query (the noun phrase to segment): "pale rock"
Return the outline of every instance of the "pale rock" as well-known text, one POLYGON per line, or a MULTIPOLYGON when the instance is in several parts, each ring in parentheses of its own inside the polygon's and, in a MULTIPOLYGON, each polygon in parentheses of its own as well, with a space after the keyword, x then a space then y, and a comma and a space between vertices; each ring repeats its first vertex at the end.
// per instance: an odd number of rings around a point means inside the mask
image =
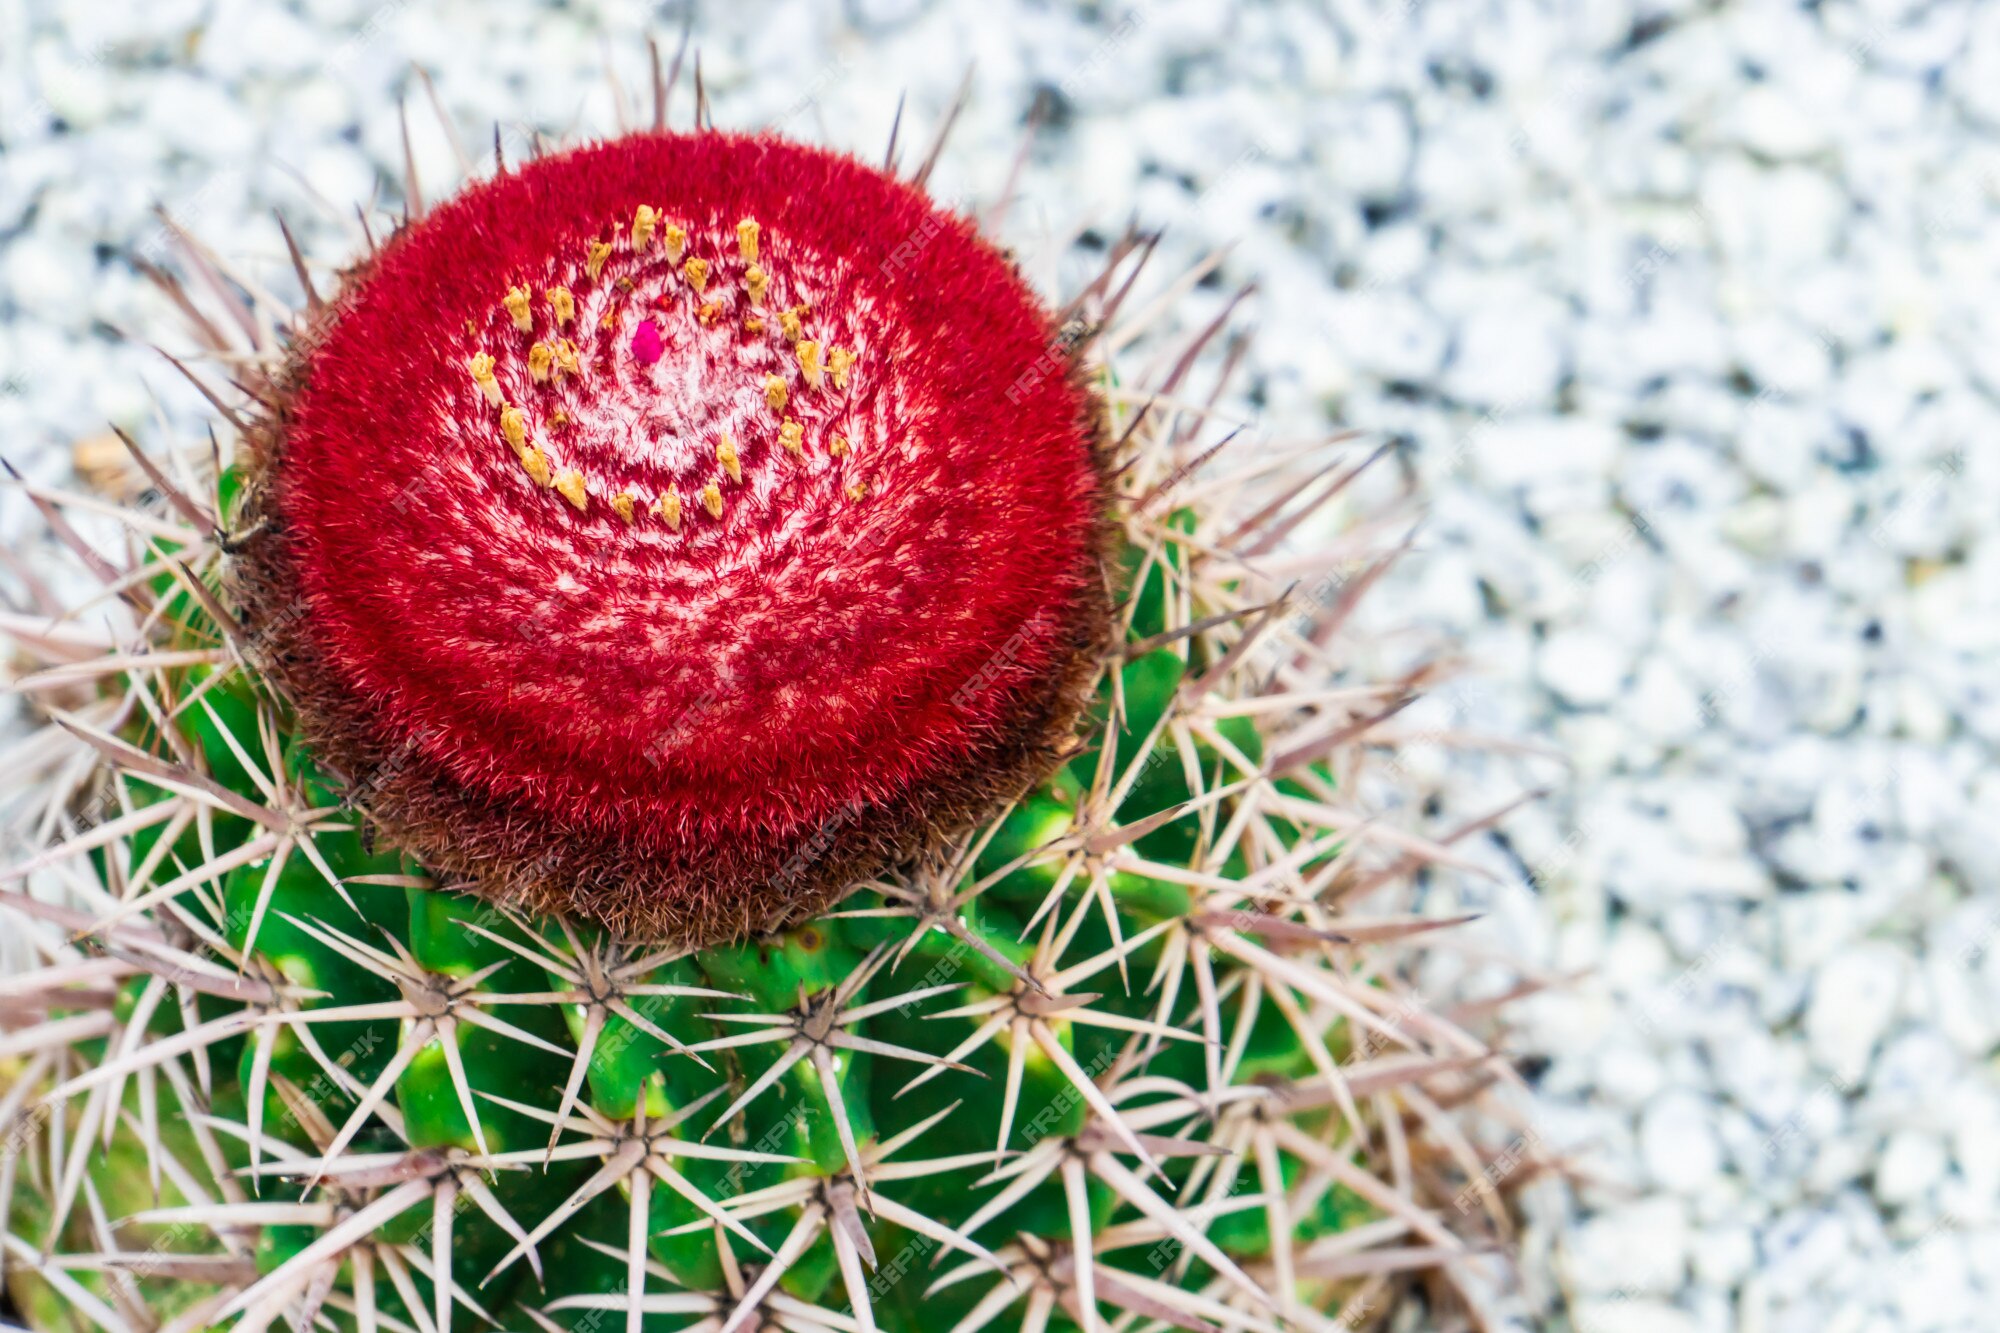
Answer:
POLYGON ((1333 178, 1359 197, 1392 200, 1406 188, 1412 157, 1413 129, 1407 107, 1387 98, 1354 103, 1335 102, 1319 117, 1313 150, 1333 178))
POLYGON ((1781 159, 1807 157, 1821 150, 1827 143, 1826 125, 1823 120, 1812 115, 1784 90, 1769 83, 1753 84, 1731 102, 1728 120, 1731 130, 1746 148, 1763 157, 1781 159))
POLYGON ((33 85, 40 95, 30 104, 37 118, 55 117, 74 129, 88 129, 104 123, 113 111, 116 73, 111 67, 109 48, 93 44, 76 53, 61 52, 52 47, 42 47, 36 51, 36 75, 33 85))
POLYGON ((1594 1294, 1623 1293, 1666 1294, 1677 1290, 1686 1278, 1690 1234, 1684 1203, 1661 1196, 1602 1210, 1579 1225, 1568 1239, 1562 1258, 1567 1272, 1579 1290, 1594 1294))
POLYGON ((1721 1168, 1721 1155, 1713 1127, 1713 1116, 1704 1100, 1691 1092, 1677 1091, 1662 1094, 1645 1107, 1641 1117, 1639 1139, 1641 1153, 1648 1172, 1657 1187, 1674 1194, 1689 1195, 1700 1192, 1721 1168))
POLYGON ((1890 1136, 1875 1169, 1874 1178, 1874 1193, 1885 1205, 1893 1208, 1909 1206, 1920 1200, 1940 1182, 1946 1169, 1947 1155, 1943 1146, 1934 1136, 1905 1129, 1890 1136))
POLYGON ((1961 1062, 1947 1037, 1933 1026, 1926 1024, 1906 1028, 1884 1043, 1870 1074, 1867 1103, 1872 1122, 1883 1127, 1912 1127, 1930 1123, 1954 1085, 1961 1062))
POLYGON ((1709 852, 1732 853, 1742 851, 1747 843, 1747 836, 1739 813, 1715 786, 1703 783, 1683 783, 1674 789, 1667 803, 1667 814, 1673 830, 1693 846, 1709 852))
MULTIPOLYGON (((1787 492, 1804 484, 1815 469, 1818 449, 1834 428, 1830 416, 1820 407, 1789 401, 1780 394, 1761 394, 1746 401, 1737 438, 1737 454, 1756 479, 1787 492)), ((1785 501, 1772 495, 1767 502, 1782 511, 1785 501)))
POLYGON ((1796 1208, 1760 1235, 1760 1272, 1766 1292, 1789 1303, 1835 1274, 1842 1264, 1853 1262, 1853 1236, 1841 1214, 1796 1208))
POLYGON ((257 135, 240 100, 231 97, 220 84, 177 71, 168 71, 147 87, 147 119, 158 127, 172 149, 189 156, 224 163, 240 161, 250 153, 257 135))
POLYGON ((1611 1042, 1600 1052, 1595 1072, 1595 1083, 1600 1094, 1621 1106, 1637 1108, 1658 1094, 1664 1086, 1666 1076, 1659 1060, 1637 1043, 1611 1042))
POLYGON ((1618 698, 1624 687, 1630 665, 1626 656, 1610 638, 1588 628, 1560 630, 1544 642, 1538 655, 1538 674, 1546 687, 1569 704, 1581 708, 1603 707, 1618 698))
POLYGON ((1864 1078, 1874 1049, 1890 1025, 1907 975, 1906 959, 1898 950, 1882 942, 1865 942, 1846 947, 1827 960, 1815 973, 1811 1001, 1805 1020, 1805 1034, 1816 1062, 1833 1076, 1849 1084, 1864 1078))
POLYGON ((1724 536, 1751 556, 1764 557, 1775 554, 1785 529, 1785 510, 1783 505, 1773 497, 1761 495, 1751 497, 1727 510, 1722 516, 1721 525, 1724 536))
POLYGON ((253 76, 292 76, 314 72, 325 55, 325 47, 318 34, 284 9, 262 4, 237 3, 222 6, 227 11, 206 27, 197 53, 204 72, 219 80, 240 79, 253 76))
POLYGON ((1703 1333, 1702 1328, 1690 1314, 1664 1301, 1614 1297, 1607 1299, 1579 1300, 1573 1308, 1573 1324, 1578 1333, 1703 1333))
POLYGON ((1557 323, 1538 301, 1526 307, 1476 308, 1457 325, 1444 378, 1446 392, 1468 403, 1514 411, 1543 407, 1552 397, 1565 360, 1557 323))
POLYGON ((1955 719, 1950 707, 1937 690, 1920 679, 1908 677, 1896 682, 1895 715, 1904 734, 1913 740, 1928 745, 1939 745, 1948 738, 1954 729, 1955 719))
POLYGON ((1662 658, 1641 658, 1630 696, 1630 711, 1634 725, 1657 743, 1679 742, 1698 731, 1703 723, 1701 701, 1674 667, 1662 658))
POLYGON ((1983 1322, 1991 1316, 1991 1295, 1976 1293, 1971 1286, 1964 1243, 1949 1222, 1942 1222, 1917 1236, 1906 1250, 1885 1266, 1883 1278, 1901 1329, 1949 1328, 1955 1321, 1978 1319, 1983 1322))
POLYGON ((1446 346, 1445 332, 1434 316, 1406 293, 1362 291, 1335 298, 1327 323, 1331 346, 1355 368, 1387 381, 1418 382, 1434 374, 1442 361, 1446 346))
POLYGON ((1705 1283, 1712 1287, 1727 1290, 1733 1288, 1750 1271, 1756 1260, 1756 1248, 1754 1236, 1748 1227, 1705 1228, 1695 1235, 1690 1250, 1693 1272, 1705 1283))
POLYGON ((1783 1044, 1762 1026, 1721 1032, 1711 1048, 1719 1087, 1736 1103, 1765 1126, 1777 1126, 1798 1112, 1798 1085, 1808 1075, 1803 1054, 1790 1044, 1783 1044))

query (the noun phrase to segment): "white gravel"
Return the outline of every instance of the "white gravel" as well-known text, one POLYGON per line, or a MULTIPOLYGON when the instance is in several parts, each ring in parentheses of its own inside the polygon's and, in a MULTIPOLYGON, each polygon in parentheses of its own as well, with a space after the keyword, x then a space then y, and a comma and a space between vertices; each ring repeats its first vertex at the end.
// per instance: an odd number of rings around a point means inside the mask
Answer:
MULTIPOLYGON (((1383 628, 1414 621, 1474 670, 1408 728, 1538 738, 1568 754, 1568 769, 1502 750, 1417 745, 1404 770, 1435 786, 1443 819, 1485 812, 1528 784, 1556 790, 1475 850, 1499 881, 1436 890, 1487 908, 1478 940, 1575 981, 1519 1005, 1515 1045, 1542 1054, 1534 1135, 1572 1171, 1532 1187, 1527 1273, 1532 1327, 1610 1333, 1991 1330, 2000 1293, 2000 840, 2000 686, 2000 460, 1993 374, 2000 365, 2000 7, 1964 0, 1769 3, 1172 2, 1090 5, 826 1, 703 7, 697 33, 719 120, 789 129, 876 153, 904 90, 919 145, 974 55, 975 95, 935 184, 945 198, 976 199, 1005 173, 1031 102, 1050 113, 1010 230, 1025 252, 1083 222, 1167 221, 1161 271, 1234 240, 1221 285, 1194 294, 1196 320, 1254 275, 1253 403, 1271 437, 1344 422, 1401 443, 1378 488, 1414 473, 1430 498, 1423 539, 1368 613, 1383 628)), ((150 352, 113 335, 172 326, 122 254, 162 254, 156 199, 281 290, 289 286, 269 208, 281 204, 319 255, 352 250, 348 205, 401 179, 396 97, 419 60, 474 143, 613 123, 604 63, 639 93, 646 25, 671 38, 677 6, 347 0, 156 0, 134 5, 0 3, 0 447, 28 473, 62 477, 74 438, 163 409, 191 422, 200 404, 150 352)), ((450 148, 427 114, 411 116, 420 166, 439 186, 452 175, 450 148)), ((1485 970, 1440 968, 1439 987, 1480 986, 1485 970)), ((0 531, 25 531, 26 507, 7 496, 0 531)))

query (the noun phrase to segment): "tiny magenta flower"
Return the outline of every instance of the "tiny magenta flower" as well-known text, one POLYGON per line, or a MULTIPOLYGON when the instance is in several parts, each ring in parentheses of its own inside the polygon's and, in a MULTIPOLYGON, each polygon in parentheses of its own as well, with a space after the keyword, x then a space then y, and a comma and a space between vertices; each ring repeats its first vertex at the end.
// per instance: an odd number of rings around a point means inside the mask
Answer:
POLYGON ((1100 408, 1076 375, 1048 311, 972 224, 940 211, 917 190, 853 159, 764 137, 640 135, 545 158, 479 185, 406 228, 360 271, 294 355, 288 400, 262 433, 251 502, 262 524, 237 563, 249 620, 274 634, 273 672, 293 696, 310 743, 366 792, 369 811, 427 864, 510 902, 571 911, 625 931, 701 943, 771 928, 823 908, 851 884, 1019 793, 1065 754, 1107 630, 1100 408))
POLYGON ((643 366, 651 366, 660 360, 664 352, 664 346, 658 324, 650 319, 640 321, 632 338, 631 349, 633 357, 643 366))

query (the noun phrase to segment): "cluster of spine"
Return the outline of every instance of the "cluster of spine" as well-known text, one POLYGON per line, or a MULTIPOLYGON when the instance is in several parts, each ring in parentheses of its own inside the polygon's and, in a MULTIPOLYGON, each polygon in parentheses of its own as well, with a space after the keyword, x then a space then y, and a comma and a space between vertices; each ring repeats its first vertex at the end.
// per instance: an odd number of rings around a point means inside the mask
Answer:
MULTIPOLYGON (((1335 449, 1332 473, 1302 484, 1299 454, 1229 463, 1217 401, 1234 357, 1204 400, 1191 381, 1213 327, 1187 347, 1162 347, 1158 373, 1113 379, 1108 355, 1158 337, 1129 294, 1150 246, 1131 235, 1068 312, 1093 332, 1070 349, 1110 402, 1121 562, 1117 644, 1101 666, 1074 757, 1026 795, 933 854, 868 879, 818 920, 737 944, 664 949, 462 896, 369 829, 356 800, 300 740, 225 592, 241 470, 202 475, 202 454, 135 455, 161 504, 116 514, 131 539, 126 561, 88 544, 65 515, 105 508, 93 498, 25 487, 108 593, 91 607, 7 615, 7 637, 40 665, 15 684, 52 719, 10 766, 11 827, 30 850, 0 874, 0 916, 30 922, 41 966, 0 982, 0 1265, 31 1326, 133 1333, 221 1328, 667 1332, 1365 1328, 1419 1298, 1441 1328, 1460 1317, 1469 1258, 1508 1232, 1494 1157, 1459 1130, 1455 1110, 1513 1077, 1459 1016, 1431 1010, 1409 983, 1409 955, 1454 921, 1395 915, 1379 905, 1446 848, 1372 823, 1348 792, 1410 682, 1336 685, 1347 602, 1288 602, 1284 590, 1333 562, 1283 554, 1284 542, 1363 465, 1335 449)), ((642 359, 653 338, 558 286, 506 293, 469 377, 529 477, 583 509, 591 490, 530 442, 513 402, 590 369, 571 322, 612 319, 642 359), (517 364, 528 392, 498 383, 517 364)), ((617 241, 672 265, 688 318, 756 323, 773 288, 751 219, 736 232, 743 309, 718 303, 723 276, 658 210, 642 209, 617 241)), ((283 363, 285 316, 243 296, 213 254, 191 248, 191 266, 235 320, 200 322, 211 353, 230 368, 283 363)), ((806 338, 789 306, 780 327, 811 390, 840 391, 853 361, 806 338)), ((620 519, 684 519, 678 497, 606 493, 620 519)), ((601 238, 579 263, 593 281, 612 259, 601 238)), ((738 443, 722 439, 716 466, 733 479, 738 443)))

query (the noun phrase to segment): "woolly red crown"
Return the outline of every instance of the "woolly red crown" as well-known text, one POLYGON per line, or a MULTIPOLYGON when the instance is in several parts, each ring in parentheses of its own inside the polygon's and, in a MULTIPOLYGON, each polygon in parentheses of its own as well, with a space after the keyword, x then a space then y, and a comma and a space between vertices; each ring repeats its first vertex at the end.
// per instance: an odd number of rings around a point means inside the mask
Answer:
POLYGON ((848 158, 771 137, 640 135, 540 160, 477 186, 397 234, 299 341, 289 399, 262 439, 239 587, 315 747, 411 851, 497 896, 575 911, 636 932, 704 940, 769 928, 823 906, 854 880, 1016 793, 1058 759, 1094 667, 1104 619, 1099 416, 1043 306, 990 243, 906 184, 848 158))

